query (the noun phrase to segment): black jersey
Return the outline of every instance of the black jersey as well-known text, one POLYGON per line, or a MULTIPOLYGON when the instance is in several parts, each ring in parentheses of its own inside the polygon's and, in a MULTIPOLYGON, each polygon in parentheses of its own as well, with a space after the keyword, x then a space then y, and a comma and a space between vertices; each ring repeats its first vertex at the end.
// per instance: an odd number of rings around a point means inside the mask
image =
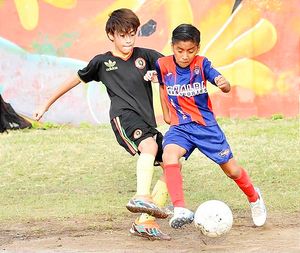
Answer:
POLYGON ((155 61, 163 55, 154 50, 136 47, 135 47, 131 56, 125 60, 119 57, 114 56, 111 52, 109 52, 95 56, 86 67, 78 71, 78 75, 81 80, 86 83, 92 81, 101 81, 106 86, 107 92, 111 101, 110 110, 110 119, 120 116, 124 110, 132 110, 139 114, 149 125, 156 127, 153 105, 153 97, 151 83, 142 79, 148 70, 155 70, 155 61))

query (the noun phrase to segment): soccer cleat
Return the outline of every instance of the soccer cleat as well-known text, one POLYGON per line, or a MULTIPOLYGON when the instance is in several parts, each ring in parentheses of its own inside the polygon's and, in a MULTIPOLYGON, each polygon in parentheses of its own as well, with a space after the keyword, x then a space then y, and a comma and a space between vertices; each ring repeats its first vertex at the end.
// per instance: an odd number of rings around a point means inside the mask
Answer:
POLYGON ((170 217, 170 215, 174 215, 174 206, 172 205, 170 205, 165 208, 166 214, 167 212, 170 217))
POLYGON ((155 221, 151 220, 143 222, 139 222, 138 219, 132 224, 132 226, 129 231, 132 235, 138 236, 146 238, 150 240, 171 240, 171 237, 168 235, 163 233, 159 228, 159 226, 155 221))
POLYGON ((267 213, 265 205, 260 191, 259 188, 255 188, 256 192, 257 192, 259 197, 256 202, 250 202, 250 204, 252 216, 253 221, 256 226, 262 226, 265 224, 267 216, 267 213))
POLYGON ((172 228, 176 229, 180 228, 185 225, 188 224, 192 223, 194 219, 194 213, 191 211, 185 208, 181 207, 175 207, 174 210, 174 214, 170 221, 169 220, 169 224, 172 228))
POLYGON ((146 213, 156 218, 159 218, 164 219, 168 217, 168 213, 163 210, 156 205, 152 202, 148 200, 140 198, 133 198, 127 203, 126 207, 130 212, 137 213, 146 213))

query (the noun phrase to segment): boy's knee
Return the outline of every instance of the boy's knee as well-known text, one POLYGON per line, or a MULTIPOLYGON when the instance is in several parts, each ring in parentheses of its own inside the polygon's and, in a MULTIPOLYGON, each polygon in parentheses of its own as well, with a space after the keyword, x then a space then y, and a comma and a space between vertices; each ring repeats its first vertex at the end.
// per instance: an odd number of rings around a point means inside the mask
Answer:
POLYGON ((139 151, 143 153, 145 152, 147 153, 151 153, 155 155, 157 153, 158 149, 158 145, 153 137, 149 137, 147 138, 142 141, 141 142, 138 147, 139 151))
POLYGON ((234 180, 238 179, 239 177, 240 179, 241 173, 241 168, 238 166, 234 167, 233 167, 229 170, 225 172, 228 177, 234 180))
POLYGON ((234 158, 231 158, 229 161, 223 164, 220 164, 220 166, 226 175, 230 178, 234 180, 238 179, 241 175, 242 171, 242 167, 240 167, 237 163, 234 158))
POLYGON ((179 159, 177 155, 173 153, 170 153, 164 152, 162 156, 163 163, 166 164, 173 164, 178 163, 179 159))

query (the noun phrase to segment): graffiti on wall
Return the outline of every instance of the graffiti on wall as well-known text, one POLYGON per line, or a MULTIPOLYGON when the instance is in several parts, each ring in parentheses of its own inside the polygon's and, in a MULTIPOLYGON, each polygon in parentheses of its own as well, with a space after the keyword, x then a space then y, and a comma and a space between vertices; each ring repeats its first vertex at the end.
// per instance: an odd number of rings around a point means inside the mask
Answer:
MULTIPOLYGON (((165 54, 171 54, 170 37, 173 29, 181 23, 192 23, 201 30, 201 45, 200 54, 207 56, 218 70, 231 82, 233 89, 229 94, 222 94, 215 86, 209 85, 214 110, 217 116, 236 117, 267 116, 278 113, 288 116, 299 115, 300 57, 300 16, 297 9, 300 5, 300 0, 214 0, 147 0, 143 1, 133 0, 98 1, 92 0, 0 0, 0 91, 5 100, 11 103, 17 112, 28 116, 53 93, 58 86, 85 65, 94 55, 109 51, 112 45, 105 33, 105 23, 110 12, 118 8, 130 8, 136 12, 142 24, 138 32, 137 46, 153 48, 165 54)), ((98 83, 91 83, 78 86, 57 101, 45 116, 44 120, 60 123, 70 123, 77 124, 81 122, 100 123, 108 122, 109 101, 104 86, 98 83)), ((155 99, 154 103, 158 119, 161 115, 156 85, 154 87, 155 99)))

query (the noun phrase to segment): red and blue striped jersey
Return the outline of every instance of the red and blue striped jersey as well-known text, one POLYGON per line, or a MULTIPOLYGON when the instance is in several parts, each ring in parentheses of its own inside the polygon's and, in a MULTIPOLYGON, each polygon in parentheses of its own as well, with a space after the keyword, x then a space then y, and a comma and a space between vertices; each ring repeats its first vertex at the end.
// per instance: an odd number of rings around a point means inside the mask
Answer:
POLYGON ((159 58, 156 63, 156 68, 160 85, 163 85, 164 97, 166 99, 170 113, 171 119, 171 125, 179 125, 191 122, 196 122, 205 126, 211 126, 217 124, 215 117, 213 113, 210 99, 207 91, 206 80, 215 85, 214 78, 221 74, 212 67, 211 63, 207 58, 197 55, 188 67, 182 68, 176 64, 174 56, 170 56, 159 58))

